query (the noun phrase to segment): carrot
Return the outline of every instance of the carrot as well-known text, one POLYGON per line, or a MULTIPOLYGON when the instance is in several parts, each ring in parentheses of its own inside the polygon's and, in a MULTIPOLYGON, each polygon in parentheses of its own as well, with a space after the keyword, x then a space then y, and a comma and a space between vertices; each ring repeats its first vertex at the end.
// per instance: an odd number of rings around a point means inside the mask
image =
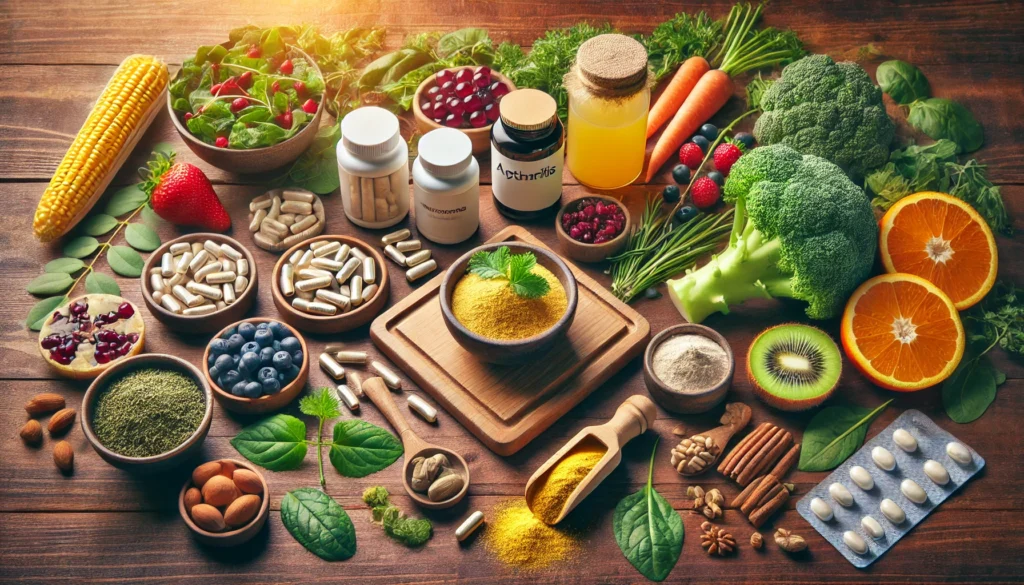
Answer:
POLYGON ((734 91, 734 85, 730 76, 721 70, 717 69, 709 71, 702 76, 682 104, 656 143, 649 161, 646 182, 650 182, 658 171, 680 147, 686 139, 696 131, 727 103, 734 91))
POLYGON ((669 121, 673 114, 678 110, 701 77, 710 70, 710 66, 706 59, 700 56, 696 56, 688 59, 680 66, 650 111, 647 122, 646 137, 650 138, 653 134, 669 121))

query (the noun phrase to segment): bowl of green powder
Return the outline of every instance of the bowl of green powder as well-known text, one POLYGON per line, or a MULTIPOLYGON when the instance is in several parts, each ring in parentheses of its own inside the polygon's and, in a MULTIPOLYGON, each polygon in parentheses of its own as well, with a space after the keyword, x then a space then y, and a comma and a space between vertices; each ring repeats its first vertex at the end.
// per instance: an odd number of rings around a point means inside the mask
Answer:
POLYGON ((644 379, 652 398, 665 409, 679 413, 689 414, 705 412, 712 409, 724 399, 733 378, 735 363, 731 348, 726 339, 717 332, 703 325, 686 323, 667 328, 653 338, 646 349, 644 359, 644 379))
POLYGON ((82 427, 87 439, 100 456, 110 464, 123 469, 148 473, 168 469, 186 461, 198 452, 210 428, 212 417, 212 392, 201 372, 189 362, 174 356, 162 354, 143 354, 123 361, 103 372, 90 386, 83 399, 82 427))

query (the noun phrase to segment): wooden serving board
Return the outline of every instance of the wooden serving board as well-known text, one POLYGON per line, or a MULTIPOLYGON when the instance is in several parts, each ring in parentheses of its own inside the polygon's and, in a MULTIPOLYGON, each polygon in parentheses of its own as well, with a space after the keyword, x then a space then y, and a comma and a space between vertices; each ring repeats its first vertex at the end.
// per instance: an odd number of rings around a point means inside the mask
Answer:
MULTIPOLYGON (((579 299, 576 315, 565 339, 537 359, 522 365, 504 366, 482 363, 461 347, 449 333, 443 321, 438 295, 444 274, 440 274, 377 318, 370 328, 371 337, 377 347, 495 453, 505 456, 515 453, 581 401, 606 380, 644 350, 651 329, 644 318, 571 263, 566 261, 578 282, 579 299)), ((521 226, 509 226, 486 242, 517 241, 548 248, 521 226)))

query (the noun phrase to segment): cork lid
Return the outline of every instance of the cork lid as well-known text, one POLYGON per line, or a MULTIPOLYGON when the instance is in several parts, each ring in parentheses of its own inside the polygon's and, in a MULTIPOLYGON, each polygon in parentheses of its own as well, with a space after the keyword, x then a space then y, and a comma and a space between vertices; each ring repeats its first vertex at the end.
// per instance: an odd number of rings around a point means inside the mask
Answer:
POLYGON ((586 85, 599 89, 630 93, 640 90, 646 84, 648 75, 648 55, 642 44, 634 38, 619 34, 604 34, 592 38, 583 43, 577 52, 576 63, 580 78, 586 85))
POLYGON ((453 128, 438 128, 427 133, 418 142, 418 153, 420 162, 429 173, 438 177, 456 177, 469 167, 472 156, 472 142, 466 134, 453 128))
POLYGON ((365 106, 352 111, 342 119, 341 125, 342 143, 347 150, 357 157, 364 159, 376 159, 394 150, 398 145, 401 139, 398 118, 392 113, 382 108, 374 106, 365 106))
POLYGON ((557 106, 555 100, 545 92, 535 89, 519 89, 509 93, 502 98, 499 106, 499 110, 502 123, 514 129, 527 132, 540 130, 552 124, 557 112, 557 106))

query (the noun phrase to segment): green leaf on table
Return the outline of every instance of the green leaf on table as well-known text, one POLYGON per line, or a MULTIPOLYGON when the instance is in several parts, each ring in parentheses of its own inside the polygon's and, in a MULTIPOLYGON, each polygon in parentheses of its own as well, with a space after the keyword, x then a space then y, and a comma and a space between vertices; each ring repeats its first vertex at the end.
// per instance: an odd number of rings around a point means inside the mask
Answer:
POLYGON ((93 271, 85 277, 85 291, 90 294, 107 294, 120 296, 121 292, 118 284, 112 277, 106 274, 93 271))
POLYGON ((508 246, 502 246, 491 252, 485 250, 475 253, 470 259, 468 265, 468 271, 485 279, 501 278, 502 277, 507 278, 507 273, 510 261, 510 252, 508 246))
POLYGON ((74 258, 58 258, 47 263, 44 267, 44 272, 51 273, 60 273, 73 274, 84 268, 85 264, 80 259, 74 258))
POLYGON ((56 309, 67 301, 67 296, 59 295, 43 299, 35 304, 30 310, 26 319, 26 324, 31 331, 39 331, 56 309))
POLYGON ((336 423, 333 430, 333 440, 330 445, 329 458, 332 464, 340 474, 346 477, 361 478, 384 469, 396 461, 404 452, 402 444, 394 435, 382 428, 362 420, 348 420, 336 423))
POLYGON ((75 281, 69 274, 62 272, 55 273, 45 273, 40 275, 28 283, 26 288, 29 293, 38 296, 48 296, 65 292, 75 281))
POLYGON ((926 77, 916 66, 900 60, 892 60, 881 63, 878 67, 876 73, 876 79, 882 91, 887 94, 897 103, 903 105, 908 105, 918 100, 925 99, 930 96, 930 85, 926 77))
POLYGON ((354 526, 344 509, 326 493, 312 488, 300 488, 285 494, 281 502, 281 519, 284 526, 299 543, 315 555, 327 561, 335 561, 346 560, 356 553, 356 536, 354 526))
POLYGON ((858 449, 864 441, 868 426, 873 419, 893 401, 890 399, 873 410, 851 406, 830 406, 819 411, 810 421, 804 432, 798 467, 800 471, 826 471, 837 467, 858 449))
POLYGON ((143 204, 148 201, 149 197, 147 193, 143 191, 140 184, 136 184, 122 188, 115 192, 108 201, 105 208, 105 213, 111 216, 117 217, 133 211, 143 204))
POLYGON ((315 392, 302 398, 299 404, 300 411, 308 416, 312 416, 323 419, 330 419, 340 416, 339 402, 330 389, 326 388, 321 388, 315 392))
POLYGON ((107 253, 107 260, 112 269, 119 275, 131 278, 140 277, 143 271, 145 262, 139 253, 127 246, 112 246, 107 253))
POLYGON ((242 456, 250 461, 272 471, 279 471, 297 468, 302 462, 307 452, 305 423, 294 416, 278 414, 246 427, 230 442, 242 456))
POLYGON ((118 219, 108 214, 98 213, 90 216, 84 219, 80 225, 80 231, 85 234, 91 236, 101 236, 113 230, 118 224, 118 219))
POLYGON ((332 124, 320 127, 311 145, 293 164, 287 173, 287 179, 296 186, 306 189, 320 195, 326 195, 340 188, 340 183, 337 164, 336 146, 340 138, 340 124, 332 124))
POLYGON ((129 245, 138 250, 146 252, 150 252, 157 249, 161 244, 161 240, 157 232, 144 223, 131 223, 125 227, 125 238, 129 245))
POLYGON ((911 103, 907 120, 910 125, 924 133, 934 140, 949 139, 957 144, 958 152, 967 153, 979 149, 984 141, 983 129, 968 109, 957 102, 942 98, 930 98, 911 103))
POLYGON ((963 424, 979 419, 995 399, 998 385, 1005 383, 1006 376, 992 364, 987 354, 977 357, 965 358, 950 378, 942 384, 942 399, 947 414, 955 422, 963 424))
POLYGON ((147 204, 140 213, 141 220, 152 229, 157 230, 163 220, 153 209, 151 205, 147 204))
POLYGON ((100 245, 99 241, 95 238, 90 236, 81 236, 72 239, 64 246, 63 251, 64 255, 73 258, 83 258, 93 253, 100 245))
POLYGON ((613 533, 621 551, 629 562, 646 578, 653 581, 662 581, 670 574, 681 553, 684 536, 684 527, 681 518, 668 501, 655 490, 652 484, 654 457, 657 447, 657 441, 651 456, 647 485, 643 489, 622 499, 615 508, 613 519, 613 533))

